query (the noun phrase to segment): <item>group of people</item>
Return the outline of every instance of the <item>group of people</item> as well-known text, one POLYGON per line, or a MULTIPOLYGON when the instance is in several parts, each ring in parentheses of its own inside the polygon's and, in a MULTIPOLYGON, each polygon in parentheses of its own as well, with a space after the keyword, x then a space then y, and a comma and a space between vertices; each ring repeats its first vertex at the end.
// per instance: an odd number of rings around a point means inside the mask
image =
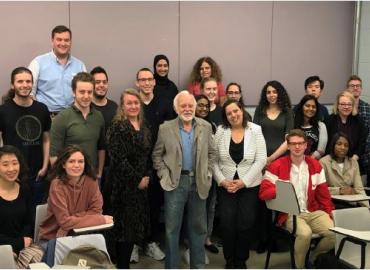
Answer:
MULTIPOLYGON (((123 90, 118 104, 107 98, 109 83, 107 72, 101 67, 95 67, 88 74, 83 63, 70 54, 72 33, 66 26, 56 26, 51 33, 52 51, 35 58, 28 67, 15 68, 11 75, 11 88, 0 106, 0 130, 4 146, 0 150, 0 236, 0 244, 11 244, 15 254, 32 245, 33 215, 35 205, 48 201, 47 217, 40 226, 40 245, 45 246, 49 240, 68 235, 71 229, 114 222, 113 229, 106 231, 106 238, 109 251, 118 268, 129 268, 131 261, 138 261, 138 246, 156 260, 165 260, 165 268, 179 268, 180 258, 179 243, 182 225, 189 249, 189 263, 191 268, 205 268, 206 250, 218 253, 218 248, 212 241, 213 224, 217 208, 226 268, 246 268, 250 248, 258 233, 259 249, 263 251, 269 237, 271 215, 262 202, 276 197, 275 184, 278 180, 289 181, 294 185, 302 212, 299 217, 295 253, 297 267, 304 268, 304 259, 312 233, 319 233, 322 237, 312 258, 334 247, 334 234, 328 230, 332 226, 331 213, 334 207, 330 194, 364 194, 361 174, 368 174, 370 143, 370 105, 360 99, 362 83, 359 77, 351 75, 345 90, 338 94, 332 114, 318 101, 325 84, 317 75, 307 78, 304 85, 306 93, 293 109, 287 91, 279 81, 268 81, 262 89, 260 100, 253 117, 245 110, 242 88, 238 83, 233 82, 224 87, 220 68, 211 57, 202 57, 195 63, 187 90, 180 91, 168 77, 170 62, 164 54, 155 56, 152 69, 142 68, 136 74, 135 87, 123 90), (159 246, 161 207, 164 208, 165 252, 159 246)), ((282 214, 278 221, 291 229, 291 217, 282 214)), ((336 207, 352 207, 355 205, 336 205, 336 207)), ((369 207, 367 201, 361 204, 369 207)))

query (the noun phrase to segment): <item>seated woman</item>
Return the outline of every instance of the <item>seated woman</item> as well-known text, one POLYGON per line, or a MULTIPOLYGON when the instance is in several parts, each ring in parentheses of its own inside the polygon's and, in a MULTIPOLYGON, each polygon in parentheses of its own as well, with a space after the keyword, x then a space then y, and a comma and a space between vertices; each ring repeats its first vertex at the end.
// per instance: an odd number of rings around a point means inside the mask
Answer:
POLYGON ((227 100, 222 109, 223 125, 218 128, 215 137, 215 144, 217 155, 216 161, 213 167, 213 176, 221 188, 218 196, 220 219, 221 234, 223 245, 224 257, 226 261, 226 268, 246 268, 246 261, 249 256, 249 245, 252 239, 254 226, 255 225, 259 200, 258 197, 259 188, 262 177, 262 171, 266 164, 266 146, 261 127, 257 125, 247 121, 245 110, 240 102, 233 100, 227 100))
POLYGON ((49 192, 47 216, 40 226, 39 235, 40 240, 49 240, 68 235, 69 231, 73 229, 92 226, 113 223, 113 216, 102 215, 102 211, 103 201, 95 174, 86 155, 80 147, 76 145, 70 145, 59 156, 51 171, 50 175, 51 183, 49 192))
POLYGON ((6 145, 0 148, 0 221, 0 245, 11 245, 14 253, 18 254, 23 249, 28 247, 32 244, 33 212, 33 207, 30 189, 24 181, 28 181, 25 176, 26 166, 22 157, 18 149, 10 145, 6 145))
MULTIPOLYGON (((333 195, 337 195, 341 194, 345 195, 352 194, 361 194, 366 195, 363 187, 358 162, 354 159, 349 157, 350 142, 348 136, 342 132, 338 132, 333 136, 331 145, 330 146, 330 154, 323 157, 320 161, 325 172, 327 184, 328 182, 329 192, 333 195)), ((353 205, 342 203, 336 203, 336 208, 353 207, 353 205)), ((368 201, 358 202, 359 205, 369 207, 368 201)))
POLYGON ((320 159, 324 155, 328 139, 327 136, 327 132, 325 124, 319 120, 319 104, 316 98, 312 95, 305 95, 301 100, 299 104, 295 107, 294 128, 297 128, 303 130, 308 140, 307 147, 305 153, 306 155, 310 155, 316 159, 320 159))

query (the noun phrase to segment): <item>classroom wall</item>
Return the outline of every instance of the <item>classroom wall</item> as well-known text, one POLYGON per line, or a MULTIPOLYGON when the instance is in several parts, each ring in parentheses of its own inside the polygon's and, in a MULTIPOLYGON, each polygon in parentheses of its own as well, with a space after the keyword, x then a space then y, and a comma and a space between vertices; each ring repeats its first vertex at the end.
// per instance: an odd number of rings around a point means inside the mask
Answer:
POLYGON ((370 2, 361 1, 361 7, 359 27, 359 45, 358 47, 359 57, 357 65, 358 69, 358 74, 362 80, 363 87, 362 96, 361 98, 370 103, 370 2))
POLYGON ((352 63, 354 2, 187 2, 64 2, 0 2, 0 28, 3 34, 0 53, 1 70, 0 79, 1 93, 5 93, 9 87, 11 69, 24 64, 26 67, 35 56, 50 51, 50 32, 55 25, 64 24, 71 27, 73 34, 72 54, 84 61, 89 71, 96 65, 104 66, 109 73, 110 83, 110 97, 117 100, 122 90, 133 86, 136 71, 142 67, 152 67, 154 56, 159 53, 166 54, 170 60, 170 78, 182 89, 186 88, 193 64, 199 57, 208 55, 214 58, 222 68, 225 85, 231 81, 239 82, 242 86, 244 98, 247 105, 252 106, 258 103, 260 91, 266 82, 273 79, 279 80, 285 85, 291 96, 293 103, 297 103, 303 94, 303 81, 308 76, 318 74, 325 82, 325 89, 321 99, 322 103, 332 103, 338 91, 343 90, 347 78, 351 72, 352 63))

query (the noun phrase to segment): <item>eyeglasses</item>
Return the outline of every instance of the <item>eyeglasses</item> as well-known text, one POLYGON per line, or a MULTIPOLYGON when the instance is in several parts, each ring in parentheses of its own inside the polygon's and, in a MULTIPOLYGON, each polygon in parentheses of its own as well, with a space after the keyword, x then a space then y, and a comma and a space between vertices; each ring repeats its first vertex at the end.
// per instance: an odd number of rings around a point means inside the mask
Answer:
POLYGON ((302 141, 304 142, 288 142, 289 145, 302 147, 305 143, 306 145, 306 142, 302 141))
POLYGON ((342 107, 352 107, 352 103, 340 103, 338 104, 342 107))
POLYGON ((349 87, 354 88, 361 88, 361 84, 350 84, 349 87))
POLYGON ((147 82, 153 82, 154 78, 139 78, 138 81, 142 83, 147 82))

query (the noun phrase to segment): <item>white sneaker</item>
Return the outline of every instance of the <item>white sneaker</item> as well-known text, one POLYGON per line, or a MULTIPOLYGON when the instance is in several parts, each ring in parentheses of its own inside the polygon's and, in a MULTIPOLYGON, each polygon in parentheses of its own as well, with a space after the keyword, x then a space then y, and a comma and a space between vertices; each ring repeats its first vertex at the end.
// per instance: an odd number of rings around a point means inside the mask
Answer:
POLYGON ((139 261, 139 247, 135 244, 132 251, 130 259, 130 263, 138 263, 139 261))
POLYGON ((187 264, 190 265, 190 251, 188 247, 184 252, 184 259, 187 264))
POLYGON ((150 257, 151 257, 156 260, 159 261, 163 260, 165 257, 165 255, 158 245, 158 244, 154 242, 150 242, 152 243, 147 244, 146 251, 145 249, 145 254, 150 257))
MULTIPOLYGON (((184 259, 187 264, 190 265, 190 252, 189 248, 185 250, 184 255, 184 259)), ((207 266, 210 262, 208 257, 206 253, 205 254, 205 263, 207 266)))
POLYGON ((205 253, 205 263, 206 265, 210 264, 210 262, 206 252, 205 253))

